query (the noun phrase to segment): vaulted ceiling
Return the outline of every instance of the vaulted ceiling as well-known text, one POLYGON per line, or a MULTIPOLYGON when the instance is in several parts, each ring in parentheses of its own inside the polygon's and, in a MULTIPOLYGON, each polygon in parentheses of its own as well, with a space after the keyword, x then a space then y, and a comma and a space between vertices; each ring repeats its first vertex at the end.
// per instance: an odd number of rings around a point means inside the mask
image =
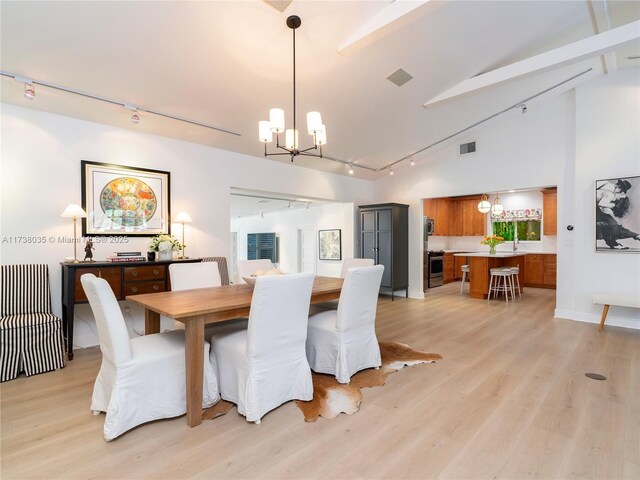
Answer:
MULTIPOLYGON (((234 135, 141 112, 140 124, 131 124, 131 112, 119 106, 36 85, 36 99, 23 98, 23 84, 3 75, 2 101, 120 127, 138 130, 257 156, 263 155, 263 145, 258 140, 258 121, 268 119, 269 107, 285 108, 289 129, 292 111, 291 32, 284 20, 293 13, 303 18, 297 37, 298 127, 301 131, 301 148, 311 141, 305 132, 305 112, 320 110, 329 135, 324 152, 334 158, 370 168, 356 168, 356 175, 371 179, 384 173, 375 171, 474 123, 572 77, 588 71, 535 99, 539 102, 609 70, 640 65, 640 26, 627 24, 640 20, 640 2, 606 1, 301 1, 275 2, 284 12, 263 1, 168 2, 1 2, 1 60, 2 72, 79 91, 146 109, 167 113, 241 134, 234 135), (385 78, 400 67, 414 77, 400 88, 385 78)), ((295 164, 346 174, 345 165, 324 159, 296 157, 295 164)))

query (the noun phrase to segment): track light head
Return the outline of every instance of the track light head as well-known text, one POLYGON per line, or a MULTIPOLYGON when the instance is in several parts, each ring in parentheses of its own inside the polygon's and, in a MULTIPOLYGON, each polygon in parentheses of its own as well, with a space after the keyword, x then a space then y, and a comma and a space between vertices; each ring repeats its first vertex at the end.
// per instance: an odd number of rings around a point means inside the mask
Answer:
POLYGON ((410 157, 410 166, 415 166, 415 162, 413 157, 410 157))
POLYGON ((521 112, 522 114, 526 114, 527 110, 527 107, 524 103, 519 105, 519 108, 521 108, 521 112))
POLYGON ((33 84, 29 83, 25 83, 24 86, 24 97, 31 100, 35 98, 36 93, 35 92, 35 87, 33 84))
POLYGON ((395 173, 393 169, 391 168, 389 168, 389 175, 393 176, 395 173))
POLYGON ((354 169, 352 164, 350 164, 352 163, 348 164, 348 171, 350 175, 353 175, 354 173, 354 169))
POLYGON ((140 118, 138 114, 134 113, 131 117, 131 120, 133 124, 138 124, 140 122, 140 118))

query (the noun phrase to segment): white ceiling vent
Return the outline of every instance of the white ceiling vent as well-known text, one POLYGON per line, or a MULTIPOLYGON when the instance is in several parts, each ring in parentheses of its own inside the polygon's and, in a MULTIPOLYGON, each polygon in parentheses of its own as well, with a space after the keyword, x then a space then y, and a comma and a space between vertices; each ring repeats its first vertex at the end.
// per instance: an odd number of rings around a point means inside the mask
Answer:
POLYGON ((402 86, 411 80, 414 77, 401 68, 399 68, 388 76, 386 78, 394 84, 400 87, 402 86))
POLYGON ((476 151, 476 143, 475 141, 467 143, 461 144, 460 145, 460 150, 459 148, 460 155, 470 154, 471 153, 475 153, 476 151))
POLYGON ((284 12, 290 4, 291 4, 292 0, 263 0, 264 2, 265 3, 271 6, 277 10, 281 12, 284 12))

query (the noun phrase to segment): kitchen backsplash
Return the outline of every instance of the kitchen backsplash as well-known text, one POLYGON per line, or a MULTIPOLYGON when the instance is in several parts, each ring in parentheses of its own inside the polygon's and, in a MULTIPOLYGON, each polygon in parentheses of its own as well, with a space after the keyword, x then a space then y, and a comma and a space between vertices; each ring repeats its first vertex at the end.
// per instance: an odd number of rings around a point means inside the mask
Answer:
MULTIPOLYGON (((428 242, 428 246, 429 250, 454 250, 483 251, 488 249, 487 245, 483 245, 479 242, 484 238, 481 236, 453 236, 449 237, 443 236, 430 236, 428 242)), ((540 242, 523 242, 516 244, 519 251, 528 252, 557 253, 557 236, 549 235, 543 235, 540 242)), ((512 251, 512 242, 506 242, 497 246, 496 251, 512 251)))

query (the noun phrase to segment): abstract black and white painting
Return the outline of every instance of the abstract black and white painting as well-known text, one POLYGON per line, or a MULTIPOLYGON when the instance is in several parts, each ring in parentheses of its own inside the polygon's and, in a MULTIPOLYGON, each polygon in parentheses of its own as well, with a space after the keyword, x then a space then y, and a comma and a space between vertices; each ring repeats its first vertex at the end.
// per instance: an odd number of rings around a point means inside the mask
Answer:
POLYGON ((341 229, 334 229, 330 230, 319 230, 319 260, 341 260, 341 229))
POLYGON ((623 252, 640 253, 640 176, 632 176, 600 180, 596 181, 595 192, 596 252, 623 252))

